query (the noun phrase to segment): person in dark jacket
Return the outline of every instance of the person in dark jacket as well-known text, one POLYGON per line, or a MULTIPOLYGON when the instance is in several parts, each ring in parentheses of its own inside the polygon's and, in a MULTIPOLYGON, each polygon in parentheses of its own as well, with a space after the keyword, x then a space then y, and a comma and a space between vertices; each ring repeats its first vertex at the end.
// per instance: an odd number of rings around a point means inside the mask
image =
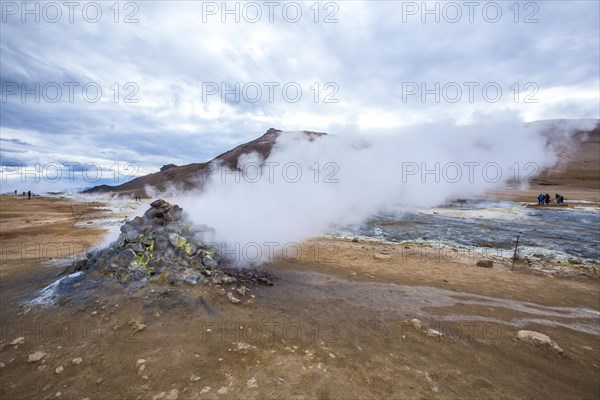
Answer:
POLYGON ((543 194, 539 194, 538 197, 538 205, 543 205, 545 201, 545 198, 543 194))
POLYGON ((549 205, 550 203, 550 196, 547 192, 545 195, 545 201, 546 205, 549 205))

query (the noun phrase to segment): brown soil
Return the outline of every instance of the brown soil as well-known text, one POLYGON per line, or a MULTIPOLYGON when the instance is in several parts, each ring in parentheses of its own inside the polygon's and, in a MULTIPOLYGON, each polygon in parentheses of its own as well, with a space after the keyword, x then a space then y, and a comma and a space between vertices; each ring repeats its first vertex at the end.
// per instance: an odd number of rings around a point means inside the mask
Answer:
MULTIPOLYGON (((173 286, 151 285, 132 291, 111 280, 93 281, 52 308, 28 307, 22 303, 54 279, 63 267, 44 263, 45 254, 33 259, 14 249, 14 243, 66 243, 84 247, 102 241, 104 232, 79 221, 75 226, 69 201, 36 197, 30 201, 2 195, 1 223, 2 263, 0 270, 0 363, 0 397, 4 399, 149 399, 258 398, 523 399, 596 399, 600 391, 600 288, 598 279, 580 275, 547 277, 518 264, 511 273, 510 266, 496 262, 493 269, 475 267, 478 256, 441 253, 432 248, 395 246, 381 243, 323 239, 304 243, 300 257, 272 262, 264 268, 278 277, 272 286, 253 286, 240 305, 233 305, 212 286, 173 286), (516 341, 513 337, 518 329, 532 329, 548 335, 566 351, 564 357, 550 349, 516 341), (417 317, 428 327, 444 333, 441 338, 430 338, 405 321, 417 317), (48 353, 40 362, 27 362, 27 356, 39 350, 48 353), (15 346, 9 343, 23 335, 26 342, 15 346), (134 333, 134 320, 147 326, 134 333), (81 356, 81 365, 71 362, 81 356), (61 365, 63 373, 54 372, 61 365)), ((68 256, 66 249, 52 258, 68 256)))

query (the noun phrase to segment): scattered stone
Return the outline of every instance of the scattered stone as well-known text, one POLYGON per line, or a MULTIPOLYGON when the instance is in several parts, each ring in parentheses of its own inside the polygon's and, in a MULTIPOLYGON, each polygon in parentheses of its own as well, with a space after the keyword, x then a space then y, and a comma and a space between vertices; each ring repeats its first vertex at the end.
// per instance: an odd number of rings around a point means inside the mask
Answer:
POLYGON ((230 303, 236 304, 240 304, 241 302, 240 300, 235 297, 234 296, 231 292, 227 292, 227 298, 232 302, 230 303))
POLYGON ((222 388, 218 389, 217 393, 222 395, 227 394, 228 390, 228 388, 226 387, 220 387, 222 388))
POLYGON ((246 343, 241 342, 237 342, 239 343, 236 343, 236 348, 232 350, 234 351, 238 351, 239 352, 246 353, 248 349, 255 346, 252 346, 246 343))
POLYGON ((15 339, 9 344, 12 345, 18 345, 25 342, 25 338, 23 337, 19 337, 15 339))
POLYGON ((103 383, 104 379, 103 381, 103 377, 102 379, 101 377, 96 380, 96 384, 100 384, 103 383))
POLYGON ((147 326, 140 321, 139 318, 133 318, 135 319, 131 319, 128 323, 131 327, 134 333, 138 332, 146 328, 147 326))
POLYGON ((443 336, 442 333, 433 329, 427 329, 426 335, 430 337, 439 337, 443 336))
MULTIPOLYGON (((581 347, 589 351, 593 351, 593 348, 589 346, 585 346, 585 345, 581 347)), ((0 363, 0 367, 1 367, 4 365, 0 363)))
POLYGON ((415 329, 428 337, 437 338, 441 337, 444 335, 442 333, 436 330, 429 328, 426 327, 420 320, 415 318, 407 321, 402 322, 405 323, 412 325, 415 329))
POLYGON ((247 381, 247 388, 250 389, 254 388, 258 388, 258 385, 257 380, 254 376, 247 381))
POLYGON ((57 374, 62 374, 60 373, 64 372, 64 367, 62 365, 58 366, 55 370, 56 375, 57 374))
POLYGON ((564 355, 563 349, 558 346, 556 342, 552 340, 549 336, 538 332, 527 330, 520 330, 517 334, 517 339, 523 341, 530 343, 537 346, 548 346, 550 347, 559 354, 564 355))
POLYGON ((360 240, 356 237, 355 236, 352 240, 352 242, 356 242, 355 243, 359 241, 360 240))
POLYGON ((377 260, 389 260, 393 257, 392 256, 385 254, 374 254, 373 257, 377 260))
POLYGON ((419 319, 412 319, 409 321, 416 329, 421 330, 423 328, 422 323, 419 319))
POLYGON ((179 391, 176 389, 171 389, 169 393, 166 397, 166 400, 176 400, 178 397, 179 391))
POLYGON ((487 268, 492 268, 493 266, 493 261, 489 260, 481 260, 476 263, 476 264, 478 267, 487 268))
POLYGON ((196 382, 200 380, 202 378, 192 373, 190 377, 190 381, 192 382, 196 382))
POLYGON ((0 368, 4 368, 5 366, 5 364, 1 362, 0 363, 0 368))
POLYGON ((39 361, 44 357, 48 354, 47 353, 40 351, 36 351, 35 353, 29 354, 28 358, 28 362, 35 362, 39 361))
POLYGON ((77 365, 81 364, 83 361, 84 360, 80 357, 78 357, 72 360, 72 364, 77 365))
POLYGON ((206 386, 201 389, 200 394, 206 394, 210 392, 212 388, 210 386, 206 386))
POLYGON ((152 396, 152 400, 157 400, 163 398, 166 394, 166 392, 162 392, 152 396))

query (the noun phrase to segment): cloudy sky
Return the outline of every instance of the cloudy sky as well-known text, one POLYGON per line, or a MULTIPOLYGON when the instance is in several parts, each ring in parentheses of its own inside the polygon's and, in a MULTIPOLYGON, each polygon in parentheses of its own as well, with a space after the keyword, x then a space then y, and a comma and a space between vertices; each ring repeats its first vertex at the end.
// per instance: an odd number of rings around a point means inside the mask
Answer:
POLYGON ((64 189, 69 174, 84 170, 89 184, 120 183, 131 176, 153 172, 166 163, 182 164, 205 161, 274 127, 285 130, 318 130, 342 135, 347 132, 369 135, 375 131, 397 134, 404 128, 428 122, 456 124, 476 123, 506 112, 523 121, 562 118, 599 118, 600 65, 599 1, 475 2, 340 1, 336 2, 213 2, 185 1, 83 2, 78 3, 1 1, 0 77, 2 89, 0 119, 3 192, 24 188, 21 181, 25 173, 36 191, 64 189), (42 177, 36 187, 30 179, 42 177))

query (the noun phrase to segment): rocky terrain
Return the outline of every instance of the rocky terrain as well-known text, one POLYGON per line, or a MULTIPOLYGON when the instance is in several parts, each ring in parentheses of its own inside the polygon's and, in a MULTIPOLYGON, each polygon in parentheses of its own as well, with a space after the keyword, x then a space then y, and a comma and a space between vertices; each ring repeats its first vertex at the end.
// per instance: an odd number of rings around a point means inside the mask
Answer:
POLYGON ((189 226, 180 207, 158 202, 146 212, 136 212, 140 219, 125 220, 119 239, 85 256, 82 262, 70 262, 67 269, 53 257, 70 257, 71 244, 101 242, 102 213, 89 213, 90 218, 74 225, 68 200, 42 197, 30 201, 3 195, 0 237, 4 244, 0 269, 0 399, 137 399, 141 400, 307 398, 403 398, 592 399, 600 389, 598 280, 579 274, 544 274, 517 260, 514 270, 508 261, 494 258, 492 268, 477 267, 478 257, 423 247, 356 239, 318 239, 303 244, 299 258, 278 260, 264 266, 264 270, 239 273, 214 251, 216 266, 204 258, 212 250, 206 228, 189 226), (272 287, 259 279, 277 276, 272 287), (199 274, 196 285, 183 277, 199 274), (152 265, 160 257, 171 266, 152 265), (43 249, 65 249, 63 253, 47 252, 43 249), (157 240, 166 246, 157 253, 157 240))
MULTIPOLYGON (((195 285, 199 284, 210 285, 227 285, 240 284, 232 287, 237 293, 230 291, 226 293, 228 299, 237 305, 242 302, 234 296, 245 295, 248 290, 243 284, 253 284, 260 283, 271 285, 271 278, 265 272, 239 268, 227 264, 227 260, 221 257, 217 243, 207 243, 206 239, 210 234, 210 228, 195 226, 186 216, 182 208, 160 199, 153 202, 143 216, 138 216, 122 225, 120 234, 116 241, 106 248, 88 254, 86 258, 67 267, 64 273, 68 275, 80 272, 91 273, 112 277, 122 284, 131 284, 141 286, 149 283, 162 284, 195 285)), ((225 295, 225 289, 220 288, 221 293, 225 295)))

